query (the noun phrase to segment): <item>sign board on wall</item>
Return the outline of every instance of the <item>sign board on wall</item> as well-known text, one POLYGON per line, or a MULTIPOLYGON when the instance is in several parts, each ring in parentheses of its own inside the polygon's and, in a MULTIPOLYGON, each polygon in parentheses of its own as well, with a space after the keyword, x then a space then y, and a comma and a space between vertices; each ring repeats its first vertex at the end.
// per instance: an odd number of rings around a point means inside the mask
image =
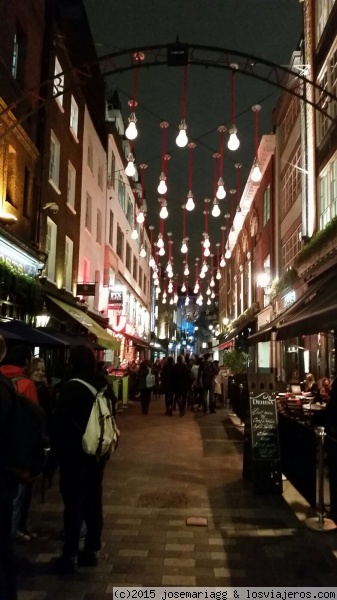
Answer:
POLYGON ((123 309, 123 290, 119 289, 110 288, 109 291, 108 308, 109 310, 120 311, 123 309))

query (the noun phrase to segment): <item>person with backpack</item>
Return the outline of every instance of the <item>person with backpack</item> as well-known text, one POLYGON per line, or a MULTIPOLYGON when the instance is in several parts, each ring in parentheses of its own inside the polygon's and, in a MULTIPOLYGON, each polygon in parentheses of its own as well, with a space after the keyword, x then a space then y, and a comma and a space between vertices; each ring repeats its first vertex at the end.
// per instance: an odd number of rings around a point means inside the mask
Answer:
POLYGON ((210 413, 215 413, 215 401, 214 390, 215 384, 214 380, 215 376, 219 371, 219 367, 218 367, 213 363, 211 354, 207 352, 204 356, 204 360, 200 364, 198 372, 197 383, 201 386, 202 392, 202 396, 203 412, 207 414, 207 395, 209 398, 209 409, 210 413))
MULTIPOLYGON (((61 389, 54 421, 54 451, 58 455, 60 470, 60 486, 64 507, 64 542, 62 554, 56 561, 55 567, 59 574, 74 573, 78 566, 97 566, 97 553, 101 547, 101 535, 103 526, 102 487, 105 465, 109 457, 109 446, 95 450, 88 449, 92 440, 88 439, 88 423, 92 421, 97 402, 100 410, 103 393, 107 385, 104 374, 97 373, 95 356, 91 348, 85 345, 73 346, 70 354, 71 378, 61 389), (84 519, 87 528, 83 551, 79 553, 80 528, 84 519)), ((109 406, 104 399, 105 409, 109 406)))

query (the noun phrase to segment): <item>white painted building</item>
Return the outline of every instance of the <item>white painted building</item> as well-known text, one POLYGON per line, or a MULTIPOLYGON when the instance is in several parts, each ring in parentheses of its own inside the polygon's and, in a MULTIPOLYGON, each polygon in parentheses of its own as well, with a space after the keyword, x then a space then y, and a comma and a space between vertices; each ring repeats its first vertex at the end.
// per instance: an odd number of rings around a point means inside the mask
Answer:
POLYGON ((78 276, 77 283, 94 284, 94 295, 85 296, 79 293, 80 287, 77 291, 78 295, 85 297, 90 310, 96 312, 107 311, 108 289, 103 286, 104 271, 105 226, 107 219, 107 204, 106 200, 107 184, 107 163, 106 152, 94 127, 88 111, 85 106, 84 122, 81 202, 79 252, 78 276))

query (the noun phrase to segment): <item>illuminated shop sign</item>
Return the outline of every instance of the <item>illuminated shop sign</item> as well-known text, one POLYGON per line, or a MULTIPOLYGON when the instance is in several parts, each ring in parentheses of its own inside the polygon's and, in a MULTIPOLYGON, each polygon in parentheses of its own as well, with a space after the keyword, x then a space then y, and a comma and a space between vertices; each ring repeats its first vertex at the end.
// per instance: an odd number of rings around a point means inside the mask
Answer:
POLYGON ((119 311, 123 309, 123 289, 114 286, 114 287, 109 288, 109 292, 108 309, 111 310, 119 311))
POLYGON ((294 303, 296 299, 296 296, 295 291, 292 291, 290 292, 284 296, 284 307, 287 307, 294 303))
POLYGON ((33 277, 37 275, 39 270, 43 268, 44 264, 34 258, 25 251, 14 246, 5 239, 0 236, 0 260, 5 262, 16 267, 25 274, 29 275, 33 277))

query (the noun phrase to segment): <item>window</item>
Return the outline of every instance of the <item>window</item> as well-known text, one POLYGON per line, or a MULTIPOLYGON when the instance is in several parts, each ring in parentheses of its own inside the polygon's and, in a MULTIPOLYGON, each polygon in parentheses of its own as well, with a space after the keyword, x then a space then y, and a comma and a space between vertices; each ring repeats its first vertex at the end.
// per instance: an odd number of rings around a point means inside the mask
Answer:
POLYGON ((301 179, 302 175, 301 166, 301 147, 299 146, 292 157, 290 159, 282 174, 281 181, 281 215, 283 219, 298 197, 301 191, 301 179))
POLYGON ((23 215, 28 218, 30 218, 31 214, 31 173, 27 167, 25 167, 24 172, 24 177, 23 200, 23 215))
POLYGON ((110 246, 113 246, 113 235, 114 219, 114 215, 112 211, 113 210, 110 210, 109 227, 109 238, 108 238, 110 246))
MULTIPOLYGON (((328 118, 324 113, 318 112, 317 118, 318 140, 320 142, 323 140, 329 128, 330 122, 328 118)), ((324 72, 318 81, 318 83, 324 90, 328 90, 328 72, 327 67, 324 72)), ((321 107, 327 109, 327 98, 323 90, 318 98, 318 102, 321 107)))
POLYGON ((143 279, 143 271, 140 265, 139 268, 139 282, 138 280, 140 288, 142 289, 143 279))
POLYGON ((62 68, 56 56, 55 58, 54 75, 54 80, 53 93, 54 97, 57 96, 55 99, 62 108, 63 106, 63 101, 64 79, 64 75, 61 75, 62 71, 62 68))
POLYGON ((122 261, 124 260, 124 234, 122 231, 121 227, 118 225, 117 226, 117 243, 116 250, 117 254, 122 261))
POLYGON ((56 252, 57 226, 48 216, 47 219, 46 244, 46 251, 48 255, 46 267, 46 275, 49 280, 55 282, 56 252))
POLYGON ((109 180, 109 186, 111 186, 114 190, 115 186, 115 156, 112 150, 111 155, 110 167, 109 180))
POLYGON ((14 35, 13 43, 12 66, 12 74, 13 78, 17 81, 21 88, 25 87, 26 62, 27 46, 27 38, 25 33, 17 21, 16 27, 16 31, 14 35))
POLYGON ((130 226, 133 230, 134 221, 133 208, 133 204, 131 199, 129 195, 128 197, 127 210, 127 219, 130 226))
POLYGON ((59 180, 60 158, 60 144, 58 140, 53 131, 51 131, 50 146, 49 169, 49 181, 53 183, 59 189, 59 180))
POLYGON ((135 281, 137 281, 138 271, 138 261, 136 257, 134 255, 133 262, 133 277, 135 281))
POLYGON ((84 258, 83 263, 83 283, 89 283, 90 281, 90 262, 88 259, 84 258))
POLYGON ((301 233, 302 225, 299 225, 295 231, 291 234, 282 247, 282 267, 284 270, 291 266, 295 258, 301 249, 302 245, 301 240, 301 233))
POLYGON ((75 197, 76 175, 76 171, 71 162, 69 160, 68 163, 67 185, 67 203, 70 207, 74 209, 75 207, 75 197))
POLYGON ((143 288, 144 294, 146 294, 147 288, 147 278, 144 273, 144 279, 143 288))
POLYGON ((318 45, 320 39, 333 7, 335 0, 316 0, 316 13, 317 17, 316 24, 316 44, 318 45))
POLYGON ((90 138, 88 138, 87 157, 87 164, 91 172, 92 174, 93 172, 93 155, 94 153, 93 148, 93 144, 90 138))
POLYGON ((129 272, 131 272, 131 257, 132 257, 130 244, 127 241, 126 246, 126 256, 125 265, 129 272))
POLYGON ((70 128, 71 130, 77 139, 78 133, 78 129, 79 111, 78 106, 73 96, 71 96, 70 117, 70 128))
POLYGON ((300 113, 300 99, 294 96, 290 99, 290 104, 280 128, 281 138, 281 146, 283 150, 294 128, 297 119, 300 113))
POLYGON ((100 162, 98 166, 98 187, 99 187, 102 192, 103 190, 103 166, 101 162, 100 162))
POLYGON ((334 159, 327 167, 322 175, 318 178, 318 195, 319 217, 319 228, 324 229, 327 224, 337 215, 337 158, 334 159))
POLYGON ((88 231, 91 232, 91 228, 92 210, 92 199, 91 197, 87 192, 86 197, 86 201, 85 220, 85 226, 88 231))
POLYGON ((97 210, 97 220, 96 237, 96 241, 99 245, 100 244, 102 243, 102 215, 100 210, 98 208, 97 210))
POLYGON ((270 218, 270 185, 269 185, 264 192, 264 208, 263 225, 266 225, 270 218))
POLYGON ((125 212, 125 184, 121 176, 120 175, 118 182, 118 199, 119 203, 125 212))
POLYGON ((65 239, 65 252, 64 275, 64 283, 65 287, 68 291, 72 291, 73 276, 72 278, 73 264, 73 241, 66 236, 65 239))

